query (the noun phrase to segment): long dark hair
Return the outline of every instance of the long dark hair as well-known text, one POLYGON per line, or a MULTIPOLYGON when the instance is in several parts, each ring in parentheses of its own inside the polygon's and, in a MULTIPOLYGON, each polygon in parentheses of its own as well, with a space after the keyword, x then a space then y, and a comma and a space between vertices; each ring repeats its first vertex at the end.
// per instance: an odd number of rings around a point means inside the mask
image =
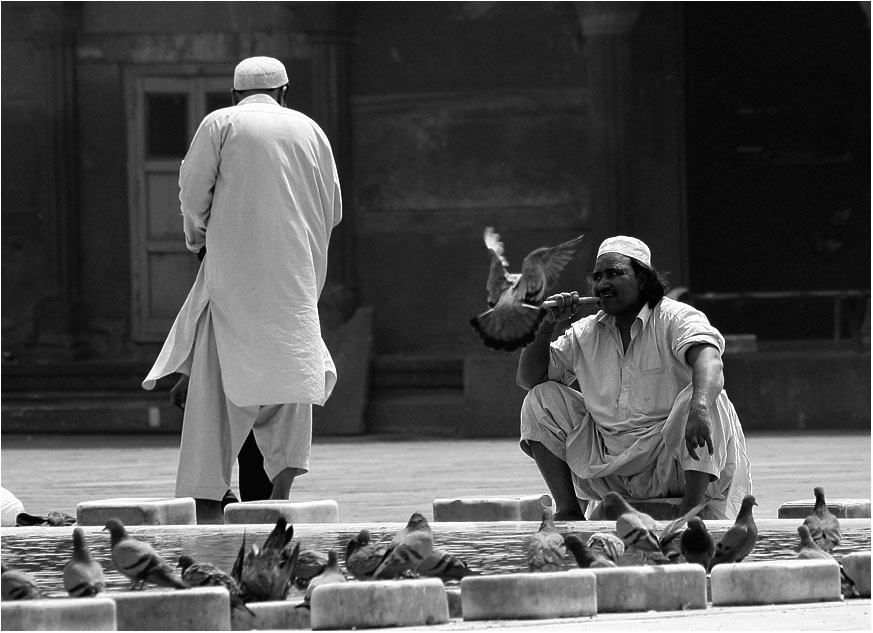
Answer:
POLYGON ((666 276, 655 269, 644 265, 634 258, 630 258, 632 268, 637 276, 643 278, 643 282, 640 288, 641 296, 650 308, 654 308, 657 303, 666 295, 669 290, 669 284, 667 281, 666 276))

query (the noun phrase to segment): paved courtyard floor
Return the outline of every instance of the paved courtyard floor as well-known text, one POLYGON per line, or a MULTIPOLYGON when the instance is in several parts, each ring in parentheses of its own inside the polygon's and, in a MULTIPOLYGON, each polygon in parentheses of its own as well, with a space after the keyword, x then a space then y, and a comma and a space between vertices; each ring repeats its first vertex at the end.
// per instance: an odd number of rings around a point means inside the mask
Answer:
MULTIPOLYGON (((548 492, 532 460, 522 453, 514 439, 416 439, 379 436, 358 436, 350 438, 315 438, 309 473, 298 478, 292 489, 291 500, 305 501, 331 499, 338 501, 341 521, 405 522, 414 510, 432 518, 432 500, 439 498, 536 495, 548 492)), ((74 515, 77 502, 120 497, 173 497, 179 437, 169 435, 3 435, 0 440, 0 482, 21 500, 30 514, 44 514, 55 509, 74 515)), ((791 500, 812 499, 813 486, 823 486, 829 498, 871 498, 871 438, 869 433, 817 433, 748 433, 747 447, 752 466, 754 492, 758 501, 755 516, 776 519, 778 506, 791 500)), ((233 483, 236 490, 236 468, 233 483)))
MULTIPOLYGON (((291 499, 303 501, 329 499, 337 501, 343 522, 405 522, 414 510, 431 518, 434 498, 535 495, 547 492, 533 462, 522 454, 514 439, 470 440, 422 439, 369 436, 349 438, 315 438, 310 473, 296 480, 291 499)), ((41 515, 55 509, 74 515, 77 502, 119 497, 172 497, 179 438, 165 435, 4 435, 0 441, 0 483, 21 499, 29 513, 41 515)), ((871 438, 869 433, 803 433, 747 433, 747 448, 753 467, 754 489, 759 505, 755 512, 759 518, 776 518, 778 506, 790 500, 811 499, 813 486, 823 486, 829 498, 871 498, 871 438)), ((456 620, 444 625, 390 629, 394 631, 449 631, 498 629, 548 631, 629 631, 652 630, 725 631, 871 630, 870 599, 835 603, 718 608, 684 612, 621 614, 600 614, 593 618, 533 621, 467 622, 456 620)))

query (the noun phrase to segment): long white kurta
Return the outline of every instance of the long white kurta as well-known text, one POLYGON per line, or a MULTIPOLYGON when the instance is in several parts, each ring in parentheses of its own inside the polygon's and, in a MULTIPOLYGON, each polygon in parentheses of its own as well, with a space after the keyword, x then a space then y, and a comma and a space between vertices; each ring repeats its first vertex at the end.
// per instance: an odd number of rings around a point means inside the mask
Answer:
POLYGON ((201 122, 180 170, 180 197, 187 248, 196 253, 206 244, 207 254, 194 284, 143 387, 152 390, 157 379, 175 372, 187 373, 199 318, 205 309, 211 312, 224 390, 228 399, 238 406, 302 403, 324 404, 336 383, 335 367, 321 336, 317 302, 325 282, 329 236, 342 217, 340 186, 330 144, 317 124, 301 113, 282 107, 266 95, 256 94, 235 106, 212 112, 201 122))

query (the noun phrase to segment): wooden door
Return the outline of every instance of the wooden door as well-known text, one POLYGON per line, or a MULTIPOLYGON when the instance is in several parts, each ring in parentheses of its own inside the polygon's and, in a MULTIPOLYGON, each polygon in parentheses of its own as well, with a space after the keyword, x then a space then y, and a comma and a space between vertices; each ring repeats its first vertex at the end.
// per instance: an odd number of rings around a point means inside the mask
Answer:
POLYGON ((131 251, 132 337, 135 342, 159 342, 164 339, 195 278, 199 264, 196 255, 187 250, 184 239, 178 187, 179 167, 199 123, 208 112, 231 105, 229 71, 213 76, 178 76, 180 69, 173 69, 175 75, 143 72, 130 75, 127 84, 129 159, 131 251))

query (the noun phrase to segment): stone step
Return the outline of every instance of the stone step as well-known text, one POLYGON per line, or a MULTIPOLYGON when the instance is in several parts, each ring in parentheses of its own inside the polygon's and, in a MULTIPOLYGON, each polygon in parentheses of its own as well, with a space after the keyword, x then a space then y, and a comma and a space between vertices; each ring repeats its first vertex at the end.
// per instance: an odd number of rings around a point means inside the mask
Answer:
POLYGON ((434 521, 445 522, 533 521, 541 521, 543 508, 553 506, 552 498, 546 494, 526 497, 512 498, 507 497, 447 499, 434 499, 433 504, 433 513, 434 521))
POLYGON ((288 523, 326 523, 335 524, 340 523, 339 507, 335 500, 327 500, 298 502, 271 500, 233 503, 228 504, 224 509, 225 524, 275 524, 279 517, 284 517, 288 523))
POLYGON ((196 525, 196 510, 194 498, 188 497, 182 498, 120 498, 81 502, 77 506, 76 512, 78 526, 103 526, 111 518, 119 519, 125 526, 142 525, 196 525))
POLYGON ((152 630, 183 631, 226 631, 231 629, 229 592, 223 587, 198 587, 184 590, 161 590, 108 592, 104 595, 115 602, 116 610, 116 625, 118 631, 148 631, 152 630))
POLYGON ((456 437, 466 424, 466 410, 462 391, 458 389, 438 389, 416 390, 396 389, 398 390, 378 390, 371 392, 365 415, 368 434, 420 435, 434 437, 456 437))

